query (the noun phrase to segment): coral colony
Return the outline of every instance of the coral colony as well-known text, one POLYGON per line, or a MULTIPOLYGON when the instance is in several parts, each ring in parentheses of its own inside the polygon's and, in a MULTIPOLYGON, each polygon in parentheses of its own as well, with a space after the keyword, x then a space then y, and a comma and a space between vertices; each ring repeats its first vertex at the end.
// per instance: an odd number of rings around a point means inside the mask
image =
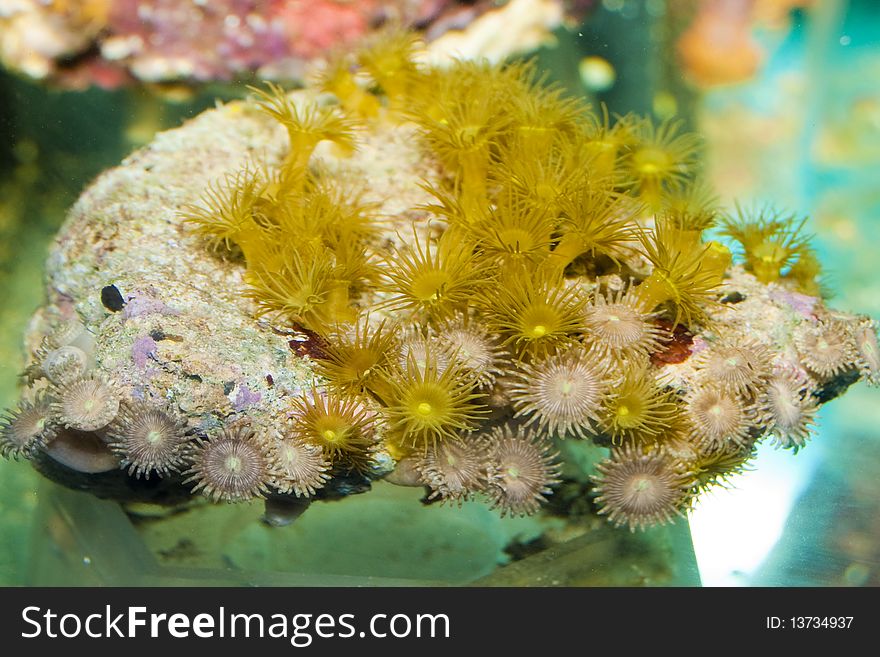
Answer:
MULTIPOLYGON (((19 0, 0 3, 0 61, 9 69, 71 87, 94 85, 113 88, 137 81, 151 83, 186 81, 234 80, 254 74, 260 79, 298 79, 309 62, 336 48, 349 47, 389 20, 416 27, 432 40, 450 32, 457 32, 490 14, 510 16, 512 11, 525 15, 539 33, 545 33, 562 22, 563 4, 552 0, 366 0, 326 0, 290 1, 266 0, 83 0, 77 1, 19 0)), ((570 13, 579 16, 585 8, 571 2, 570 13)))
MULTIPOLYGON (((207 431, 171 399, 135 393, 96 359, 93 334, 76 316, 56 323, 27 367, 25 400, 2 421, 2 452, 6 457, 50 458, 81 474, 121 468, 133 480, 164 478, 212 500, 234 502, 262 497, 319 498, 334 482, 355 476, 427 487, 426 503, 485 499, 503 514, 533 514, 563 480, 561 454, 567 441, 589 441, 609 449, 584 493, 612 523, 638 530, 682 516, 704 491, 745 468, 762 439, 796 452, 809 441, 817 407, 860 378, 880 384, 875 322, 833 312, 821 301, 820 268, 799 219, 767 209, 720 211, 699 179, 700 141, 674 124, 625 115, 612 122, 545 81, 532 65, 459 61, 442 68, 417 63, 414 37, 393 31, 322 68, 311 88, 290 95, 273 85, 255 91, 247 107, 283 127, 284 155, 271 164, 257 156, 176 210, 180 229, 223 262, 240 269, 254 319, 304 337, 298 353, 314 367, 313 384, 292 394, 271 432, 250 418, 246 404, 207 431), (358 183, 334 172, 315 153, 320 144, 342 162, 373 133, 416 142, 426 172, 422 186, 434 201, 398 212, 396 228, 365 196, 358 183), (734 331, 751 298, 784 317, 789 333, 734 331), (703 236, 710 229, 734 249, 703 236)), ((133 346, 133 358, 146 359, 157 343, 147 337, 133 346)))

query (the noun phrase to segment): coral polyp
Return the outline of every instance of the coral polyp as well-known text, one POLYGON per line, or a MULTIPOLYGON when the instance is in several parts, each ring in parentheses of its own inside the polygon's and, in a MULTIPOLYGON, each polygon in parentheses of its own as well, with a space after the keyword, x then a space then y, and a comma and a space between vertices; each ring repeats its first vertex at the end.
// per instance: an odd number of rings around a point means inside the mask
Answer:
POLYGON ((638 286, 637 293, 643 310, 647 312, 656 311, 661 304, 670 304, 674 309, 674 323, 694 324, 705 320, 707 308, 717 302, 717 291, 729 262, 729 254, 724 247, 713 243, 704 244, 694 241, 692 235, 684 233, 666 221, 661 220, 655 223, 652 231, 640 233, 640 242, 645 255, 652 265, 651 274, 638 286))
POLYGON ((444 501, 460 503, 472 498, 477 493, 485 490, 487 485, 486 466, 488 459, 485 449, 474 440, 444 440, 431 446, 418 459, 415 466, 422 480, 431 490, 429 499, 439 498, 444 501))
POLYGON ((64 345, 52 350, 45 354, 42 361, 42 370, 45 375, 53 384, 61 386, 72 382, 84 376, 88 370, 89 364, 88 355, 81 349, 72 345, 64 345))
POLYGON ((374 392, 379 388, 383 389, 381 373, 394 362, 394 354, 400 348, 396 327, 384 322, 371 326, 368 318, 357 323, 351 330, 331 334, 330 339, 320 355, 316 364, 318 370, 327 380, 331 386, 343 392, 362 393, 368 390, 374 392))
POLYGON ((769 426, 769 432, 776 444, 782 447, 797 450, 805 445, 812 434, 818 405, 813 395, 814 391, 813 385, 807 379, 792 372, 783 371, 775 375, 767 384, 765 393, 759 403, 759 410, 765 414, 765 420, 769 426))
POLYGON ((120 456, 122 465, 132 476, 149 478, 152 473, 162 476, 178 471, 186 464, 184 447, 188 440, 185 423, 169 411, 143 402, 125 405, 108 430, 109 438, 108 442, 110 449, 120 456))
POLYGON ((182 213, 183 221, 192 224, 196 232, 205 239, 210 248, 214 250, 223 250, 230 251, 253 221, 253 214, 261 196, 265 190, 265 184, 256 171, 246 168, 220 182, 212 183, 204 193, 200 203, 191 203, 186 205, 182 213))
POLYGON ((735 239, 743 250, 746 268, 754 273, 757 279, 765 284, 775 282, 786 274, 791 274, 791 270, 800 259, 809 256, 808 246, 810 241, 803 231, 807 218, 797 218, 793 215, 783 215, 766 208, 758 211, 748 211, 741 207, 737 207, 735 216, 726 217, 723 223, 723 233, 735 239))
POLYGON ((530 430, 502 425, 491 434, 488 450, 488 492, 494 506, 500 509, 502 514, 523 515, 534 513, 559 481, 560 466, 557 460, 558 454, 553 451, 546 437, 530 430))
POLYGON ((526 416, 528 424, 534 424, 551 435, 571 435, 584 438, 596 433, 594 423, 598 421, 603 399, 608 391, 609 382, 606 372, 596 366, 590 352, 575 347, 523 366, 516 374, 510 386, 512 402, 517 417, 526 416))
POLYGON ((729 449, 720 451, 711 451, 699 450, 683 463, 693 474, 695 479, 692 485, 691 494, 696 496, 715 487, 730 488, 735 485, 736 476, 751 469, 749 464, 756 456, 756 451, 754 447, 746 447, 742 448, 733 446, 729 449))
POLYGON ((78 379, 64 385, 55 392, 56 399, 53 404, 53 409, 59 420, 64 426, 81 431, 93 431, 106 427, 117 415, 120 403, 119 393, 115 386, 107 380, 99 376, 91 376, 78 379))
POLYGON ((259 108, 277 120, 287 130, 289 139, 289 151, 284 168, 295 172, 308 165, 312 152, 321 141, 329 140, 346 150, 354 149, 353 129, 354 125, 352 121, 337 113, 334 108, 308 103, 299 104, 290 97, 279 86, 269 83, 267 91, 252 89, 258 100, 259 108))
POLYGON ((69 318, 54 322, 51 328, 43 338, 43 345, 48 351, 70 345, 78 346, 85 349, 84 343, 90 343, 89 333, 79 317, 69 317, 69 318))
POLYGON ((448 365, 451 354, 443 349, 438 349, 438 338, 430 333, 426 334, 417 328, 403 333, 400 341, 398 363, 399 367, 405 368, 411 359, 416 366, 422 368, 426 366, 429 361, 433 361, 438 370, 444 370, 448 365))
POLYGON ((610 292, 605 294, 597 293, 584 308, 584 336, 588 344, 594 349, 614 356, 634 358, 647 355, 659 349, 664 333, 655 321, 657 315, 643 311, 634 292, 631 288, 625 292, 620 291, 615 294, 610 292))
POLYGON ((653 207, 657 207, 668 193, 681 188, 694 177, 699 160, 700 141, 695 135, 681 131, 681 122, 668 121, 656 126, 649 120, 634 119, 629 119, 632 140, 624 152, 623 167, 640 197, 653 207))
POLYGON ((487 318, 487 326, 502 337, 504 345, 520 353, 540 354, 549 352, 555 347, 566 343, 582 327, 582 320, 578 311, 580 304, 576 289, 523 276, 511 278, 501 289, 482 300, 487 318))
POLYGON ((687 397, 685 404, 685 414, 688 419, 691 433, 700 445, 712 451, 728 449, 732 445, 743 445, 748 440, 754 409, 740 398, 735 392, 707 383, 704 387, 694 388, 687 397))
POLYGON ((387 286, 390 297, 386 303, 389 307, 441 318, 450 316, 456 311, 466 307, 468 299, 479 292, 489 281, 487 273, 476 260, 474 255, 464 250, 451 248, 447 242, 439 244, 424 243, 414 234, 413 246, 400 249, 390 259, 386 270, 387 286))
POLYGON ((819 321, 815 326, 805 327, 797 333, 794 341, 806 367, 822 379, 827 379, 848 369, 853 367, 857 358, 855 344, 851 336, 841 322, 830 316, 819 321))
POLYGON ((305 259, 298 253, 291 251, 284 258, 278 268, 273 271, 256 271, 251 278, 251 289, 248 294, 256 300, 260 314, 278 314, 285 320, 296 322, 312 328, 321 328, 324 324, 323 308, 329 300, 333 285, 331 264, 321 259, 305 259))
POLYGON ((293 493, 298 497, 310 497, 315 495, 317 490, 323 487, 329 479, 330 462, 325 456, 321 446, 309 443, 298 437, 277 440, 270 449, 270 457, 272 474, 270 484, 281 493, 293 493))
POLYGON ((295 409, 290 433, 301 441, 321 447, 329 462, 347 469, 364 470, 369 469, 374 443, 373 415, 364 402, 355 398, 313 391, 309 394, 298 398, 294 401, 295 409))
POLYGON ((479 252, 492 264, 500 264, 504 271, 516 271, 525 266, 540 263, 549 256, 554 228, 553 218, 544 205, 535 205, 516 193, 514 187, 498 199, 494 207, 489 208, 487 216, 479 217, 467 224, 470 236, 479 252))
POLYGON ((475 381, 455 362, 441 370, 437 365, 436 359, 430 358, 423 364, 419 364, 411 356, 403 369, 385 373, 386 381, 392 392, 384 413, 395 440, 400 446, 424 451, 440 440, 458 440, 457 432, 473 430, 487 411, 475 386, 475 381))
POLYGON ((623 441, 631 443, 642 444, 662 441, 665 435, 674 431, 680 411, 672 395, 658 384, 647 367, 630 369, 620 382, 613 386, 606 397, 601 418, 604 429, 617 444, 623 441))
POLYGON ((416 35, 396 26, 391 26, 372 37, 357 56, 358 63, 382 89, 386 97, 395 105, 408 99, 408 92, 419 76, 413 57, 417 49, 418 39, 416 35))
POLYGON ((34 402, 23 401, 17 409, 5 412, 0 421, 0 454, 8 458, 30 457, 35 453, 54 439, 57 428, 53 424, 53 415, 51 407, 51 398, 41 394, 34 402))
POLYGON ((438 336, 437 341, 449 356, 474 377, 481 386, 491 385, 502 371, 504 355, 497 338, 475 319, 470 319, 462 314, 455 317, 440 325, 437 330, 438 336))
POLYGON ((771 372, 770 353, 765 346, 752 340, 746 339, 735 343, 719 344, 694 356, 693 361, 702 379, 727 388, 741 394, 758 391, 771 372))
POLYGON ((558 201, 562 234, 552 252, 554 266, 561 272, 578 257, 586 254, 594 258, 598 255, 617 257, 636 240, 634 219, 641 207, 629 197, 617 195, 615 191, 606 184, 585 180, 581 186, 558 201))
POLYGON ((880 346, 878 346, 877 327, 877 322, 872 320, 866 320, 852 331, 861 374, 870 385, 880 386, 880 346))
POLYGON ((597 466, 598 474, 595 478, 597 496, 596 501, 600 507, 599 513, 608 515, 609 520, 616 525, 626 525, 633 531, 653 525, 667 523, 683 513, 687 506, 690 486, 694 483, 693 475, 683 469, 675 460, 662 450, 645 452, 628 446, 613 451, 611 458, 604 461, 597 466))
POLYGON ((193 491, 201 491, 213 500, 232 502, 247 500, 266 494, 271 477, 271 460, 266 446, 253 430, 245 425, 237 425, 223 430, 207 439, 200 439, 194 449, 191 468, 183 474, 188 475, 185 483, 194 482, 193 491))

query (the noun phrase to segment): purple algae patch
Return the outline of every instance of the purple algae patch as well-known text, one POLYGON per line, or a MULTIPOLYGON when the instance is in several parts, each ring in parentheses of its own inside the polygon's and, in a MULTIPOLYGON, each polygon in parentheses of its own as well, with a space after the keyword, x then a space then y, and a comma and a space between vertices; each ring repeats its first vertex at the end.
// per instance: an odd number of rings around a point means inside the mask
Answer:
POLYGON ((176 316, 180 315, 180 311, 167 305, 162 301, 153 297, 146 293, 137 292, 130 295, 122 313, 123 318, 128 319, 148 315, 155 314, 176 316))
POLYGON ((235 397, 232 402, 235 411, 240 411, 251 405, 260 402, 262 395, 258 392, 251 391, 246 384, 240 384, 236 390, 235 397))
POLYGON ((814 317, 814 309, 818 298, 779 288, 771 289, 770 298, 775 302, 780 302, 786 304, 803 317, 808 319, 814 317))
POLYGON ((156 356, 157 343, 149 336, 144 336, 137 339, 132 346, 132 359, 136 366, 141 369, 145 368, 149 358, 156 356))

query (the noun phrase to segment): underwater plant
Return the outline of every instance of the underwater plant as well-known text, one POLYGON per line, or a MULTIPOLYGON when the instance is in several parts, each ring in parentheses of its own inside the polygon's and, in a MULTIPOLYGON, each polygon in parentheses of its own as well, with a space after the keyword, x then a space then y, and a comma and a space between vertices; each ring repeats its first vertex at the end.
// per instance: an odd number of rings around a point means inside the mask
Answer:
POLYGON ((745 470, 762 440, 796 452, 811 440, 817 408, 858 380, 880 382, 876 321, 831 311, 821 296, 821 270, 801 220, 768 210, 724 212, 700 178, 700 141, 680 124, 629 115, 614 120, 547 81, 534 64, 457 60, 443 66, 424 63, 413 35, 393 32, 327 64, 311 86, 290 93, 272 84, 249 99, 212 110, 168 138, 184 140, 187 158, 148 148, 129 162, 139 176, 165 176, 174 182, 156 193, 166 211, 153 219, 138 195, 130 210, 107 190, 128 187, 99 183, 92 192, 109 205, 91 214, 88 193, 70 222, 77 239, 58 240, 51 300, 34 323, 22 403, 0 422, 0 451, 7 457, 30 459, 46 475, 86 489, 93 474, 116 473, 119 496, 151 499, 156 485, 216 501, 279 500, 300 505, 362 492, 377 480, 425 487, 424 504, 483 501, 503 515, 533 515, 548 502, 560 517, 569 512, 553 491, 576 490, 581 506, 635 531, 685 515, 706 491, 745 470))

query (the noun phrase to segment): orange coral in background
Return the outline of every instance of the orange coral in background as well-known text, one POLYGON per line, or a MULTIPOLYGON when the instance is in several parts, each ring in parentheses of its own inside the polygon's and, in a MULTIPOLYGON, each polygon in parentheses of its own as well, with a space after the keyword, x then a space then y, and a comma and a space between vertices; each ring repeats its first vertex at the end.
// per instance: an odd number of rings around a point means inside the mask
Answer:
POLYGON ((813 5, 813 0, 696 0, 694 18, 677 43, 678 57, 684 73, 694 84, 705 87, 735 83, 750 79, 762 64, 766 54, 755 38, 753 32, 756 24, 775 30, 788 30, 790 12, 797 8, 807 8, 813 5))
POLYGON ((701 86, 711 86, 737 82, 750 78, 762 63, 763 53, 751 34, 752 13, 755 5, 754 0, 703 0, 699 5, 695 18, 690 26, 681 37, 677 45, 680 61, 684 72, 692 81, 701 86))

